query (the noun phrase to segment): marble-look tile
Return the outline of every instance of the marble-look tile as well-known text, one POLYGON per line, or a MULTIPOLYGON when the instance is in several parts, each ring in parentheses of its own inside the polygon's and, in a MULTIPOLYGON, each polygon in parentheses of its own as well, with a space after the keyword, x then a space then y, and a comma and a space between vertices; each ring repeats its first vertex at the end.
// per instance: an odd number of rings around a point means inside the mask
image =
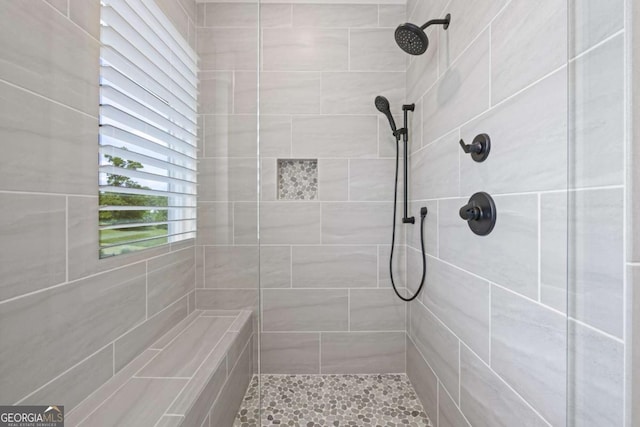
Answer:
POLYGON ((492 103, 496 104, 565 64, 567 59, 567 2, 560 2, 553 0, 542 0, 534 3, 524 0, 517 0, 510 2, 492 23, 491 36, 492 103))
POLYGON ((187 316, 187 298, 185 297, 165 309, 129 331, 117 339, 114 344, 114 366, 115 372, 118 372, 152 345, 156 341, 187 316))
POLYGON ((257 116, 252 114, 245 115, 212 115, 202 116, 204 123, 203 129, 204 135, 203 143, 204 149, 202 157, 256 157, 257 153, 257 116))
POLYGON ((378 114, 374 102, 376 96, 383 95, 389 100, 392 110, 400 112, 405 97, 404 78, 404 73, 398 72, 361 72, 352 71, 348 72, 322 73, 321 110, 323 114, 378 114))
POLYGON ((541 194, 540 200, 540 302, 566 314, 567 304, 568 278, 568 240, 569 233, 567 208, 569 203, 568 192, 562 192, 541 194))
MULTIPOLYGON (((163 415, 160 420, 156 423, 154 427, 177 427, 181 426, 184 421, 185 417, 177 415, 163 415)), ((208 423, 203 425, 208 427, 208 423)))
POLYGON ((234 202, 234 227, 233 229, 234 237, 233 241, 235 245, 258 245, 258 201, 250 201, 248 202, 234 202))
POLYGON ((438 413, 439 427, 470 427, 470 425, 465 418, 459 408, 444 388, 439 388, 438 407, 438 413))
POLYGON ((625 131, 624 115, 625 107, 625 60, 624 35, 621 34, 570 63, 568 76, 569 84, 570 113, 569 118, 570 127, 569 150, 569 188, 576 188, 596 186, 619 185, 624 184, 624 165, 625 131), (602 141, 606 141, 606 149, 602 149, 602 141))
POLYGON ((212 246, 205 248, 205 288, 242 288, 257 289, 259 272, 259 250, 257 246, 212 246))
POLYGON ((419 302, 413 302, 410 309, 409 326, 409 333, 416 346, 438 377, 440 381, 456 401, 459 397, 458 393, 459 375, 458 369, 459 351, 459 339, 434 316, 419 302))
POLYGON ((80 426, 93 426, 97 425, 108 426, 117 426, 126 423, 139 426, 154 425, 163 415, 166 409, 186 383, 186 379, 133 378, 132 378, 129 382, 80 424, 80 426))
MULTIPOLYGON (((327 244, 388 244, 390 238, 393 210, 393 205, 389 202, 327 202, 322 205, 322 243, 327 244)), ((401 239, 397 236, 397 243, 402 243, 401 239)))
MULTIPOLYGON (((198 98, 199 106, 198 114, 214 114, 226 115, 234 113, 234 73, 230 71, 210 71, 208 72, 202 71, 198 73, 199 83, 199 94, 198 98)), ((236 78, 236 90, 238 89, 237 76, 236 78)), ((253 94, 255 99, 255 90, 253 94)), ((248 113, 253 113, 249 110, 248 113)))
POLYGON ((320 333, 261 333, 261 372, 267 374, 320 374, 320 333))
POLYGON ((97 118, 99 105, 98 94, 99 56, 100 43, 44 2, 29 3, 19 2, 3 2, 0 8, 0 49, 3 53, 3 66, 0 70, 0 79, 79 110, 97 118))
POLYGON ((475 136, 481 133, 487 133, 491 139, 491 149, 487 162, 491 162, 492 167, 486 167, 487 163, 474 162, 468 155, 461 153, 461 194, 470 194, 480 189, 492 193, 507 193, 567 189, 567 108, 566 69, 562 69, 462 127, 461 136, 467 144, 471 143, 475 136))
POLYGON ((11 140, 12 144, 5 144, 4 153, 0 160, 0 169, 4 173, 0 189, 14 191, 27 191, 95 195, 97 190, 96 179, 98 165, 96 159, 96 146, 85 142, 98 140, 98 123, 96 119, 4 83, 0 83, 0 102, 3 107, 0 111, 0 138, 7 141, 11 140), (73 168, 59 167, 72 157, 78 161, 73 168))
MULTIPOLYGON (((234 77, 233 84, 233 112, 236 114, 249 114, 256 115, 258 110, 257 108, 258 102, 258 71, 236 71, 232 73, 234 77)), ((262 91, 267 79, 264 73, 260 73, 261 87, 262 91)), ((262 107, 261 114, 267 112, 262 107)))
POLYGON ((491 368, 506 381, 526 400, 534 407, 553 425, 564 425, 566 415, 567 335, 566 320, 564 316, 514 294, 493 286, 492 290, 491 325, 491 368))
POLYGON ((311 244, 320 243, 320 203, 314 202, 265 202, 261 204, 260 217, 260 236, 262 244, 311 244))
POLYGON ((568 260, 569 264, 569 313, 573 317, 619 338, 623 338, 624 308, 624 193, 622 188, 571 192, 569 202, 568 260))
MULTIPOLYGON (((466 346, 462 345, 460 357, 460 406, 466 418, 473 426, 486 427, 513 427, 514 425, 532 427, 546 427, 550 425, 545 421, 519 396, 499 377, 474 354, 466 346)), ((560 403, 564 404, 564 399, 560 403)))
POLYGON ((406 21, 406 11, 407 7, 404 5, 390 5, 378 4, 378 23, 379 27, 395 28, 406 21))
MULTIPOLYGON (((393 199, 395 166, 395 160, 389 159, 354 159, 349 161, 349 194, 350 200, 357 201, 388 201, 393 199)), ((398 191, 401 194, 403 186, 399 176, 398 191)))
POLYGON ((254 289, 196 289, 196 308, 206 310, 212 310, 225 309, 223 310, 252 308, 256 307, 258 303, 258 291, 254 289))
POLYGON ((378 23, 378 14, 377 5, 337 4, 294 4, 293 9, 293 27, 326 27, 330 28, 367 27, 375 27, 378 23))
POLYGON ((260 119, 260 155, 263 159, 273 157, 291 157, 292 131, 292 121, 291 116, 271 115, 265 115, 261 114, 260 119))
MULTIPOLYGON (((368 28, 366 29, 351 29, 349 50, 350 56, 350 70, 359 71, 406 71, 407 57, 395 42, 394 35, 395 28, 368 28)), ((403 86, 403 80, 401 77, 397 82, 403 86)))
POLYGON ((349 289, 349 296, 350 331, 405 331, 406 303, 400 300, 391 289, 349 289))
POLYGON ((0 401, 15 402, 97 351, 145 319, 145 263, 139 263, 130 266, 34 294, 0 305, 0 334, 3 338, 0 342, 0 375, 3 379, 3 385, 0 389, 0 401), (57 355, 52 359, 51 354, 57 355))
POLYGON ((459 209, 468 202, 468 198, 440 200, 438 204, 439 236, 439 254, 441 259, 526 296, 537 299, 538 289, 538 199, 536 194, 530 195, 498 196, 494 197, 497 213, 497 220, 493 232, 486 236, 477 236, 469 229, 468 224, 459 217, 459 209), (464 252, 465 256, 459 256, 464 252))
MULTIPOLYGON (((205 3, 204 24, 205 27, 241 27, 258 28, 259 8, 258 3, 205 3)), ((235 29, 229 31, 232 33, 235 29)))
MULTIPOLYGON (((433 13, 442 14, 450 13, 452 17, 451 23, 449 27, 446 31, 442 31, 439 40, 439 60, 441 70, 447 69, 459 56, 477 48, 473 45, 474 41, 501 10, 507 4, 507 0, 477 0, 470 4, 465 0, 451 0, 442 12, 434 10, 433 13)), ((429 16, 424 21, 435 18, 433 16, 429 16)))
POLYGON ((292 17, 293 13, 292 10, 293 4, 274 4, 262 3, 260 6, 260 24, 262 28, 292 27, 292 17))
POLYGON ((245 393, 252 377, 252 369, 253 363, 251 346, 247 345, 241 355, 235 366, 236 367, 229 366, 230 370, 227 380, 218 398, 211 409, 210 414, 210 426, 231 426, 241 404, 245 393))
POLYGON ((354 158, 372 158, 377 157, 377 116, 316 115, 318 116, 293 116, 293 156, 301 158, 316 158, 321 157, 334 158, 338 156, 354 158))
POLYGON ((257 173, 257 163, 255 159, 247 158, 210 158, 208 159, 200 159, 198 167, 198 181, 207 185, 199 185, 199 201, 253 201, 257 200, 257 187, 256 183, 257 173))
POLYGON ((263 327, 264 332, 277 331, 346 331, 348 327, 348 290, 330 289, 315 290, 299 289, 263 289, 262 293, 263 327))
POLYGON ((80 402, 96 390, 112 377, 113 373, 113 345, 109 345, 72 368, 25 399, 20 401, 20 405, 50 405, 47 402, 59 401, 64 403, 66 411, 76 407, 80 402))
POLYGON ((407 375, 416 392, 417 395, 430 419, 437 419, 438 403, 438 378, 427 364, 411 339, 407 335, 406 340, 406 363, 407 375))
MULTIPOLYGON (((490 96, 489 31, 485 31, 456 62, 452 64, 426 94, 423 100, 423 145, 429 144, 484 111, 489 108, 490 96)), ((451 25, 450 29, 461 24, 460 22, 451 25)), ((482 0, 476 3, 487 3, 487 0, 482 0)))
POLYGON ((200 365, 207 357, 224 335, 234 319, 226 317, 199 317, 190 325, 153 360, 135 375, 139 377, 192 377, 200 365))
POLYGON ((568 369, 569 375, 568 382, 569 386, 568 425, 593 425, 624 426, 624 390, 625 386, 624 371, 624 346, 622 342, 616 341, 592 329, 572 321, 569 324, 569 354, 568 369))
POLYGON ((220 245, 233 243, 233 204, 226 202, 207 202, 198 200, 197 219, 197 241, 199 245, 220 245))
POLYGON ((292 246, 292 283, 294 288, 338 288, 377 287, 377 248, 373 246, 324 246, 292 246))
MULTIPOLYGON (((317 72, 260 72, 260 114, 316 114, 320 113, 321 78, 321 73, 317 72)), ((288 138, 281 128, 279 137, 288 138)))
POLYGON ((459 193, 460 180, 459 139, 459 131, 455 130, 433 143, 411 154, 410 161, 410 194, 413 199, 432 199, 446 197, 456 197, 459 193))
POLYGON ((260 246, 260 287, 264 289, 267 288, 291 288, 291 247, 287 246, 260 246))
POLYGON ((126 384, 133 375, 160 352, 157 350, 146 350, 123 369, 108 380, 98 389, 70 411, 65 411, 65 422, 73 426, 78 424, 88 416, 100 405, 119 389, 126 384))
POLYGON ((406 371, 405 364, 405 332, 322 332, 321 337, 321 373, 341 374, 370 373, 382 374, 389 373, 402 373, 406 371))
POLYGON ((229 29, 211 28, 196 28, 196 42, 198 47, 199 63, 199 69, 204 70, 257 70, 257 61, 258 33, 256 28, 234 28, 231 32, 229 29))
POLYGON ((599 43, 623 28, 625 21, 624 16, 625 2, 622 0, 612 0, 605 2, 593 0, 581 1, 569 0, 569 47, 571 59, 599 43))
POLYGON ((66 204, 64 196, 55 196, 0 193, 0 206, 6 207, 0 213, 0 239, 3 243, 0 247, 0 274, 2 281, 0 288, 0 301, 42 289, 64 282, 66 278, 65 233, 66 204))
POLYGON ((349 196, 349 161, 346 159, 319 159, 319 168, 318 172, 319 186, 319 200, 326 201, 341 201, 348 200, 349 196))
POLYGON ((491 291, 490 283, 434 258, 428 257, 426 287, 423 294, 423 303, 440 319, 468 346, 488 364, 490 358, 490 329, 491 291))
POLYGON ((195 289, 195 248, 191 247, 155 258, 148 261, 147 278, 147 315, 151 317, 195 289))
POLYGON ((340 71, 347 70, 349 61, 348 34, 348 29, 323 29, 311 28, 306 25, 299 28, 268 28, 263 30, 262 45, 262 66, 265 71, 340 71))

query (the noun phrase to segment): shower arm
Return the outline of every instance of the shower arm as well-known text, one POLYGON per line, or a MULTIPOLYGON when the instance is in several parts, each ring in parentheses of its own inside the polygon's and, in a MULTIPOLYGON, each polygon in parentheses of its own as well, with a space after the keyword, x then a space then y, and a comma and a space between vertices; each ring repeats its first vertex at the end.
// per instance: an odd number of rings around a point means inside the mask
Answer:
POLYGON ((450 22, 450 20, 445 18, 446 19, 434 19, 427 22, 419 28, 423 30, 432 25, 443 25, 447 26, 450 22))

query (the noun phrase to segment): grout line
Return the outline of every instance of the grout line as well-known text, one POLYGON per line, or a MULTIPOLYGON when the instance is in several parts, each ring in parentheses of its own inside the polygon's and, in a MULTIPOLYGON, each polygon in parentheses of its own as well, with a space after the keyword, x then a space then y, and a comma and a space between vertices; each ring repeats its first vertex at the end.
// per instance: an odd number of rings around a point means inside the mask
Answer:
POLYGON ((541 275, 542 271, 542 263, 541 259, 542 255, 542 247, 541 249, 542 241, 542 222, 541 207, 542 200, 541 194, 538 194, 537 201, 537 258, 538 256, 537 263, 537 289, 538 295, 537 297, 538 301, 542 303, 542 279, 541 275))
POLYGON ((69 282, 69 234, 70 230, 69 229, 69 196, 65 196, 65 255, 65 282, 69 282))

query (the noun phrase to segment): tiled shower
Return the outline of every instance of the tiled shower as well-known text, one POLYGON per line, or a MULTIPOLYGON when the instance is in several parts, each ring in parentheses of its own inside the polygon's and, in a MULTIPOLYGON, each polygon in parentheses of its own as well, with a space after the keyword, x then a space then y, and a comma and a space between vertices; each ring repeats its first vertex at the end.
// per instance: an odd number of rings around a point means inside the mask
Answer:
POLYGON ((258 1, 134 0, 0 0, 0 129, 5 153, 0 159, 0 405, 64 405, 67 425, 252 427, 277 425, 308 426, 637 426, 635 338, 638 314, 633 288, 638 259, 634 230, 637 174, 634 170, 635 95, 638 7, 630 0, 475 0, 262 0, 258 1), (101 86, 105 52, 105 9, 152 12, 154 32, 164 27, 182 49, 197 58, 197 188, 193 235, 110 257, 101 257, 98 143, 104 131, 101 86), (403 173, 400 169, 396 224, 392 224, 396 162, 403 163, 387 120, 373 105, 377 95, 387 97, 399 128, 403 124, 402 104, 416 104, 408 116, 408 213, 417 223, 402 224, 403 173), (474 234, 458 212, 477 191, 491 194, 497 209, 496 226, 487 237, 474 234), (409 21, 418 25, 451 14, 450 26, 429 26, 427 52, 416 57, 403 52, 393 39, 397 26, 409 21), (422 273, 419 208, 427 207, 424 229, 426 281, 416 300, 406 303, 393 294, 389 267, 402 296, 417 292, 422 273), (460 148, 482 133, 491 136, 491 149, 486 161, 477 162, 460 148), (393 264, 389 262, 393 225, 396 231, 393 264))

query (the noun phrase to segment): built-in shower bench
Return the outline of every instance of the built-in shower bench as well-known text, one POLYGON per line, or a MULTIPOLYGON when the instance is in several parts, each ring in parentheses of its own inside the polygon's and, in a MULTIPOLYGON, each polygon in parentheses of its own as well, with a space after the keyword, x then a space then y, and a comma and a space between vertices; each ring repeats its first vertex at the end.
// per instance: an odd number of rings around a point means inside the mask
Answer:
POLYGON ((217 311, 195 311, 119 372, 100 388, 83 401, 66 416, 66 426, 131 426, 142 427, 167 426, 222 427, 231 426, 252 376, 253 368, 253 317, 250 311, 217 311))

